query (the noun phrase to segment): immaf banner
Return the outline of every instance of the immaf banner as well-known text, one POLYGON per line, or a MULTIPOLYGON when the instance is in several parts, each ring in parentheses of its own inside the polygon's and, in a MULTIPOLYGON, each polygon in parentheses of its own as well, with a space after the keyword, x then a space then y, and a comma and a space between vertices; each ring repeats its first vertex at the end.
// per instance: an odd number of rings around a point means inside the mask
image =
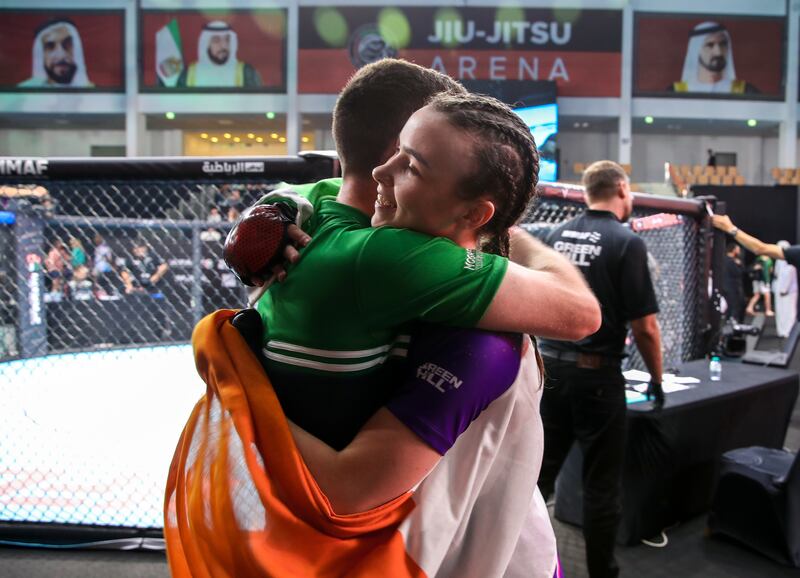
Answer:
POLYGON ((556 9, 529 9, 520 7, 350 6, 307 6, 300 9, 299 93, 337 94, 352 73, 365 64, 387 56, 402 58, 447 74, 458 80, 542 80, 557 82, 559 95, 574 96, 616 97, 620 95, 622 12, 617 10, 556 9))

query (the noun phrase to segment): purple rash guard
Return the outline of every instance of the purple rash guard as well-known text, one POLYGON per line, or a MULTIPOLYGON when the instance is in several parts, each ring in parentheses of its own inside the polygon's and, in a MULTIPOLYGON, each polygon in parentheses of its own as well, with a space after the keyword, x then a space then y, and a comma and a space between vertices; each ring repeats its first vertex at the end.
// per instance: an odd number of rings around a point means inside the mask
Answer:
POLYGON ((477 416, 493 401, 502 395, 515 381, 520 367, 522 348, 522 334, 492 332, 475 329, 462 329, 422 324, 416 327, 412 335, 407 364, 408 374, 386 407, 401 421, 440 454, 444 455, 477 416))

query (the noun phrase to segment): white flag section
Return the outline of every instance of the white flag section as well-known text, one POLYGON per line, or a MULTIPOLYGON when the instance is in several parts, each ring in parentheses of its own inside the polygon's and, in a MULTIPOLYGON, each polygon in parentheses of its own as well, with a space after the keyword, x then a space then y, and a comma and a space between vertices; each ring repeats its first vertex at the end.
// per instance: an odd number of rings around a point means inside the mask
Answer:
POLYGON ((156 71, 159 78, 164 85, 168 87, 175 87, 181 74, 184 69, 184 62, 182 53, 179 27, 177 22, 174 18, 169 24, 159 29, 156 35, 156 71))
POLYGON ((415 491, 413 499, 416 506, 399 526, 407 552, 428 578, 457 577, 552 578, 557 574, 556 541, 545 502, 537 486, 544 449, 543 427, 539 410, 542 393, 539 370, 532 344, 527 343, 515 382, 504 394, 496 399, 473 421, 415 491))

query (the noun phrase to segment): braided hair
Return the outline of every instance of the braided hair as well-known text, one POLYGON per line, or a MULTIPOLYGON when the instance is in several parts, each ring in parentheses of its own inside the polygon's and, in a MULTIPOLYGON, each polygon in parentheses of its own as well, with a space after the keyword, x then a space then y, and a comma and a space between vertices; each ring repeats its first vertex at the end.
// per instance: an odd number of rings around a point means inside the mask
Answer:
POLYGON ((535 195, 539 169, 539 154, 529 128, 508 106, 492 97, 474 94, 439 94, 428 103, 431 109, 445 116, 450 123, 473 137, 475 156, 472 160, 474 168, 464 179, 459 188, 459 197, 469 200, 488 196, 495 205, 495 215, 479 230, 481 250, 507 257, 509 252, 509 230, 522 216, 535 195))

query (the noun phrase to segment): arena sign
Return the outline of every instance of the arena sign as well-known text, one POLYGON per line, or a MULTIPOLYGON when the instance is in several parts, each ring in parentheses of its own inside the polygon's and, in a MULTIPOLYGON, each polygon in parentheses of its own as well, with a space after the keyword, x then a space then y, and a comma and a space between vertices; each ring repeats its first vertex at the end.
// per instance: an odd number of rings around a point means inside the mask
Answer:
POLYGON ((265 171, 265 163, 262 161, 241 161, 237 162, 215 161, 207 161, 202 164, 202 171, 206 174, 211 175, 222 174, 228 176, 233 176, 241 173, 263 175, 265 171))
POLYGON ((529 9, 518 7, 454 7, 412 6, 396 7, 360 6, 356 7, 309 6, 300 8, 299 93, 336 94, 355 69, 385 56, 401 57, 466 81, 553 81, 557 83, 559 95, 616 97, 620 95, 622 12, 617 10, 549 9, 529 9))
POLYGON ((28 265, 29 279, 28 277, 29 295, 29 322, 31 326, 43 324, 42 315, 42 290, 43 286, 42 277, 41 257, 36 254, 27 254, 25 258, 28 265))
POLYGON ((42 159, 38 159, 4 158, 0 158, 0 175, 6 175, 11 176, 15 175, 22 176, 38 176, 36 177, 46 176, 48 168, 48 160, 42 159))

